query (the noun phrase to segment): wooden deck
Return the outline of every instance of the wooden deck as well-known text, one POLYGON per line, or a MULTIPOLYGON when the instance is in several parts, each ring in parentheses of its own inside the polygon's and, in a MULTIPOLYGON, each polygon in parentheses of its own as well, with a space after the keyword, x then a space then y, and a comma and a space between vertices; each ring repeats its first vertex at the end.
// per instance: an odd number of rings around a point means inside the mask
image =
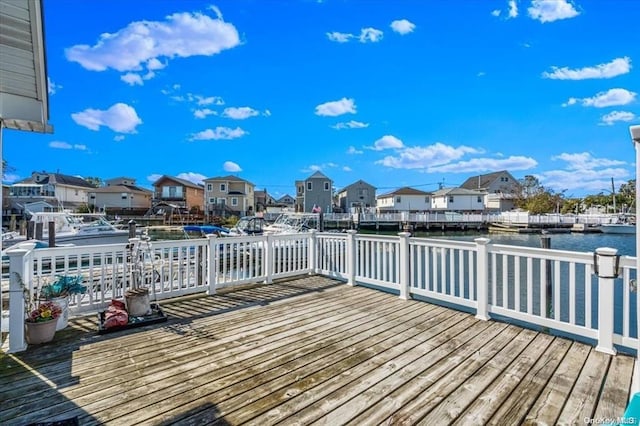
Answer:
POLYGON ((272 424, 432 425, 457 424, 584 424, 584 419, 621 417, 628 400, 634 357, 604 355, 583 344, 497 322, 477 320, 471 315, 417 301, 404 301, 392 295, 361 287, 352 288, 324 277, 314 276, 222 293, 212 297, 189 298, 161 304, 171 318, 165 323, 99 336, 96 317, 77 318, 50 343, 16 355, 0 354, 0 425, 15 425, 77 417, 80 424, 154 425, 169 424, 267 425, 272 424))

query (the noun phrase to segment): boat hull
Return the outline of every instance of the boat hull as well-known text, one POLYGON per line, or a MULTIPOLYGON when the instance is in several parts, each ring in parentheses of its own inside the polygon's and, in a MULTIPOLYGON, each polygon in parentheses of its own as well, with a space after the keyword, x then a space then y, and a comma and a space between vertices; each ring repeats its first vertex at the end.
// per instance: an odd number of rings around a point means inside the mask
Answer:
POLYGON ((636 226, 627 224, 609 224, 605 225, 600 225, 600 229, 602 233, 613 234, 636 234, 636 226))

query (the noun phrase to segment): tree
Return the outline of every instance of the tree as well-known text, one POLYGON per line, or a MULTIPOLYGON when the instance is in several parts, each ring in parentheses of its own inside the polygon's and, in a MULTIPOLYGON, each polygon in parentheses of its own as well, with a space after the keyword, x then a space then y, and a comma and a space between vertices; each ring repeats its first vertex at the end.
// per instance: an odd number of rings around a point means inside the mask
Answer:
POLYGON ((526 198, 527 197, 537 194, 544 191, 544 189, 540 183, 538 178, 532 175, 525 175, 523 179, 519 180, 523 190, 522 197, 526 198))
POLYGON ((98 188, 102 186, 103 186, 103 182, 101 178, 99 177, 86 177, 88 178, 83 179, 94 187, 98 188))
POLYGON ((621 184, 616 201, 620 203, 620 205, 625 205, 629 207, 633 205, 635 200, 636 183, 636 179, 632 179, 625 183, 621 184))
POLYGON ((7 173, 16 171, 15 170, 15 168, 8 164, 7 160, 3 159, 2 162, 2 175, 3 179, 6 178, 7 173))

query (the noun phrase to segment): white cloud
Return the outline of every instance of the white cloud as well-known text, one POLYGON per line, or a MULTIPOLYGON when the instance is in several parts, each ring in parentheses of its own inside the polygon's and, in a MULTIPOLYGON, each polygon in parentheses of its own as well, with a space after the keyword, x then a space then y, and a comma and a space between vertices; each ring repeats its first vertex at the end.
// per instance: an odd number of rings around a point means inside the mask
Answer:
POLYGON ((359 154, 363 154, 363 151, 361 150, 356 149, 354 146, 350 146, 347 151, 347 154, 354 155, 359 154))
POLYGON ((327 34, 326 32, 327 38, 331 41, 332 41, 340 43, 345 43, 351 40, 354 36, 353 34, 337 32, 328 32, 327 34))
POLYGON ((626 105, 634 101, 636 96, 636 92, 631 92, 625 89, 615 88, 616 89, 611 89, 606 92, 601 92, 590 98, 571 98, 561 106, 568 106, 580 103, 584 106, 591 106, 600 108, 605 107, 622 105, 626 105))
POLYGON ((407 147, 400 150, 397 155, 390 155, 375 163, 388 167, 402 169, 426 169, 430 167, 434 167, 443 166, 461 158, 467 154, 475 154, 483 151, 465 146, 455 147, 438 142, 432 145, 422 147, 418 146, 414 147, 407 147))
POLYGON ((501 10, 497 9, 496 9, 491 12, 491 15, 495 17, 499 17, 501 13, 501 10))
POLYGON ((225 161, 223 165, 223 169, 224 171, 233 173, 242 171, 241 167, 237 164, 231 161, 225 161))
POLYGON ((633 113, 624 111, 613 111, 601 117, 601 124, 606 125, 612 125, 616 122, 629 122, 633 121, 636 117, 633 113))
POLYGON ((518 10, 517 1, 515 0, 509 0, 508 3, 509 8, 508 15, 509 18, 516 18, 518 15, 518 10))
POLYGON ((152 174, 147 176, 147 181, 151 182, 152 183, 156 182, 159 179, 164 175, 161 174, 152 174))
POLYGON ((49 147, 56 149, 75 150, 85 151, 88 149, 86 145, 82 144, 71 144, 66 142, 60 141, 52 141, 49 143, 49 147))
POLYGON ((234 129, 226 127, 220 127, 220 126, 213 129, 207 129, 203 131, 193 134, 189 140, 193 141, 196 140, 229 140, 239 138, 249 133, 238 127, 234 129))
POLYGON ((186 180, 198 185, 202 185, 205 178, 207 177, 199 173, 191 172, 185 172, 178 174, 176 177, 180 179, 186 180))
POLYGON ((546 187, 553 188, 558 191, 566 189, 570 191, 575 190, 591 192, 601 192, 611 186, 611 178, 620 179, 628 179, 630 175, 629 171, 624 167, 629 164, 623 161, 604 158, 597 158, 587 152, 579 153, 564 153, 551 157, 554 161, 558 160, 566 163, 561 169, 545 171, 538 176, 540 180, 546 187))
POLYGON ((49 76, 47 76, 47 78, 48 94, 51 95, 55 94, 57 91, 57 90, 62 89, 62 86, 55 83, 51 80, 49 76))
POLYGON ((405 35, 414 31, 416 25, 405 19, 400 20, 394 20, 390 25, 392 30, 402 35, 405 35))
POLYGON ((350 172, 353 170, 348 166, 344 166, 343 165, 342 170, 346 172, 350 172))
POLYGON ((342 115, 347 113, 356 114, 356 107, 354 99, 344 97, 337 101, 332 101, 321 104, 315 107, 315 114, 322 116, 337 116, 342 115))
POLYGON ((618 160, 614 160, 603 158, 594 158, 589 152, 584 152, 580 153, 563 153, 552 157, 552 160, 561 160, 567 163, 567 169, 575 171, 591 170, 603 167, 618 166, 627 164, 626 162, 618 160))
POLYGON ((217 111, 212 110, 208 108, 203 108, 205 109, 200 109, 194 110, 194 117, 196 118, 203 119, 210 115, 218 115, 217 111))
POLYGON ((76 45, 65 49, 66 58, 70 61, 78 63, 87 70, 98 71, 112 69, 122 72, 134 71, 139 72, 146 69, 150 71, 159 69, 161 63, 163 68, 169 60, 177 57, 184 58, 195 56, 211 56, 239 45, 240 41, 238 32, 234 25, 223 21, 220 17, 214 18, 198 12, 194 13, 183 12, 167 16, 165 21, 135 21, 114 33, 104 33, 100 35, 98 41, 92 46, 86 44, 76 45))
POLYGON ((195 95, 190 93, 187 95, 187 99, 192 102, 196 102, 198 106, 214 105, 221 106, 225 103, 222 98, 217 96, 213 96, 205 97, 201 95, 195 95))
POLYGON ((386 135, 381 138, 375 141, 374 145, 371 149, 376 150, 374 151, 379 151, 387 149, 399 149, 405 147, 402 141, 396 137, 391 135, 386 135))
POLYGON ((18 175, 10 173, 5 173, 2 180, 6 183, 12 183, 17 181, 21 179, 22 178, 18 175))
POLYGON ((239 120, 247 119, 247 118, 259 115, 259 111, 249 107, 229 107, 225 108, 222 115, 225 117, 234 119, 239 120))
POLYGON ((432 167, 427 167, 427 172, 473 173, 477 173, 489 171, 502 170, 526 170, 531 169, 537 166, 537 161, 530 157, 520 156, 511 156, 507 158, 478 158, 432 167))
POLYGON ((377 29, 369 27, 370 28, 365 28, 361 29, 361 32, 358 39, 361 43, 374 42, 372 43, 379 42, 383 37, 383 32, 377 29))
POLYGON ((338 130, 343 129, 365 128, 369 126, 369 124, 353 120, 352 120, 348 122, 341 122, 336 124, 332 126, 331 127, 338 130))
POLYGON ((579 13, 575 8, 573 4, 570 0, 532 0, 531 5, 528 9, 528 15, 533 19, 538 20, 542 23, 551 22, 558 20, 573 18, 579 15, 579 13))
POLYGON ((81 112, 71 114, 72 119, 78 124, 91 130, 98 131, 101 126, 105 126, 118 133, 136 133, 136 127, 143 122, 138 116, 134 108, 124 103, 116 103, 107 110, 87 109, 81 112))
POLYGON ((607 63, 599 64, 594 66, 577 69, 571 69, 567 67, 552 67, 552 72, 543 72, 541 77, 550 79, 569 80, 598 79, 603 79, 615 77, 629 72, 631 68, 631 61, 629 57, 624 57, 622 58, 617 58, 607 63))
POLYGON ((262 114, 264 114, 262 115, 268 117, 272 115, 270 110, 269 109, 265 109, 267 110, 264 110, 262 114))
POLYGON ((478 72, 476 76, 479 77, 483 77, 487 74, 485 72, 481 71, 479 72, 478 72))
POLYGON ((114 141, 119 142, 125 139, 125 136, 123 135, 117 135, 114 137, 114 141))
POLYGON ((123 81, 128 84, 132 86, 137 85, 142 85, 144 84, 142 78, 139 74, 129 72, 129 73, 124 74, 119 78, 123 81))

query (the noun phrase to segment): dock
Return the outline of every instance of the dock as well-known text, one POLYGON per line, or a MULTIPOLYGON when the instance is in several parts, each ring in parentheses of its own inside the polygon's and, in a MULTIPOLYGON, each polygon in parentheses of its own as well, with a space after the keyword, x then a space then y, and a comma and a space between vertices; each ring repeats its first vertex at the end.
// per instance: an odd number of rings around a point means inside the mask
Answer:
POLYGON ((98 336, 96 315, 72 317, 69 328, 57 333, 53 342, 15 354, 0 354, 0 424, 27 424, 34 422, 73 419, 84 425, 110 424, 119 425, 204 424, 230 425, 311 424, 393 425, 432 424, 583 424, 585 419, 620 418, 628 401, 635 358, 620 354, 613 356, 596 351, 592 346, 501 322, 477 320, 473 315, 415 300, 401 300, 395 295, 361 286, 353 287, 327 277, 315 275, 276 280, 273 284, 240 286, 209 296, 195 295, 162 301, 168 322, 98 336))

